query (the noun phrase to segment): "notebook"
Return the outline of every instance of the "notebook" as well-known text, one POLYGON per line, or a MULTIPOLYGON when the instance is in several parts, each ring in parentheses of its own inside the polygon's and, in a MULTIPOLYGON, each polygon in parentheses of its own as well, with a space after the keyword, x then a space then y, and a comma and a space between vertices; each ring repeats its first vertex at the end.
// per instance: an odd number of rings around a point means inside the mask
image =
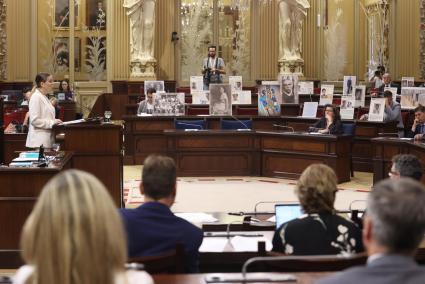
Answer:
POLYGON ((275 207, 276 224, 276 228, 278 228, 284 223, 294 219, 297 218, 303 214, 301 208, 300 204, 276 204, 275 207))

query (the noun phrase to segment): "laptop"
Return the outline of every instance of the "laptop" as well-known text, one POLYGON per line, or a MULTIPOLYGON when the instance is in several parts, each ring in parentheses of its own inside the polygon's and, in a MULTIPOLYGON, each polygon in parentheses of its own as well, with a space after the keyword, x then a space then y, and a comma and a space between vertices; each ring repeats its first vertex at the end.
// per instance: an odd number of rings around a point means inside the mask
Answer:
POLYGON ((304 214, 301 209, 301 205, 299 204, 276 204, 275 207, 276 224, 276 228, 279 228, 282 224, 299 217, 304 214))

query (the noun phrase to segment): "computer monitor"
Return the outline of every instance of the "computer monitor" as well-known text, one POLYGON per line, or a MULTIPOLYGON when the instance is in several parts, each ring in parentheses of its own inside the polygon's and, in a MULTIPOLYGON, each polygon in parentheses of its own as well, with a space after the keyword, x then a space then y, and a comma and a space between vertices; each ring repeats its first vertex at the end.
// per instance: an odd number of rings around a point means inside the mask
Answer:
POLYGON ((300 204, 276 204, 275 207, 276 224, 276 228, 279 228, 282 224, 299 217, 303 214, 300 204))

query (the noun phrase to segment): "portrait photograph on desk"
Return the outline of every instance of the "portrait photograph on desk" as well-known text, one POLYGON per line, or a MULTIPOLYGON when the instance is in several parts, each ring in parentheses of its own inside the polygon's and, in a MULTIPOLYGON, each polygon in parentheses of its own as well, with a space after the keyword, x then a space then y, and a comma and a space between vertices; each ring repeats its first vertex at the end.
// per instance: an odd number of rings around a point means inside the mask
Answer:
POLYGON ((258 116, 280 116, 281 112, 282 96, 280 92, 280 86, 277 84, 266 84, 265 85, 263 81, 263 85, 259 86, 258 91, 258 116))
POLYGON ((185 93, 153 93, 153 104, 154 106, 153 115, 160 116, 180 116, 185 114, 185 93))
POLYGON ((402 109, 413 109, 420 105, 425 105, 425 88, 417 87, 405 87, 401 89, 400 105, 401 104, 402 109))
POLYGON ((210 92, 210 102, 209 115, 232 115, 232 105, 231 92, 231 88, 230 84, 210 84, 209 88, 210 92))
POLYGON ((320 88, 320 96, 319 105, 323 106, 327 104, 332 104, 334 91, 334 85, 330 85, 322 84, 320 88))

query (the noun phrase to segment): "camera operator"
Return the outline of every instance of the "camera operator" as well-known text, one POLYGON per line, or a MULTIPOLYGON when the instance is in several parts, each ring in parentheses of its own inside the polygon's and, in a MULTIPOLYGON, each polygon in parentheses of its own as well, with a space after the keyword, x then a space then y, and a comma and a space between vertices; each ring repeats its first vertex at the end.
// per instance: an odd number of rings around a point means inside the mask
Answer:
POLYGON ((209 88, 209 84, 212 83, 212 84, 217 83, 222 83, 222 78, 221 74, 225 74, 226 73, 224 69, 225 67, 224 61, 222 58, 216 57, 216 45, 212 45, 208 47, 208 57, 203 59, 203 67, 202 72, 204 79, 204 90, 208 90, 209 88))

